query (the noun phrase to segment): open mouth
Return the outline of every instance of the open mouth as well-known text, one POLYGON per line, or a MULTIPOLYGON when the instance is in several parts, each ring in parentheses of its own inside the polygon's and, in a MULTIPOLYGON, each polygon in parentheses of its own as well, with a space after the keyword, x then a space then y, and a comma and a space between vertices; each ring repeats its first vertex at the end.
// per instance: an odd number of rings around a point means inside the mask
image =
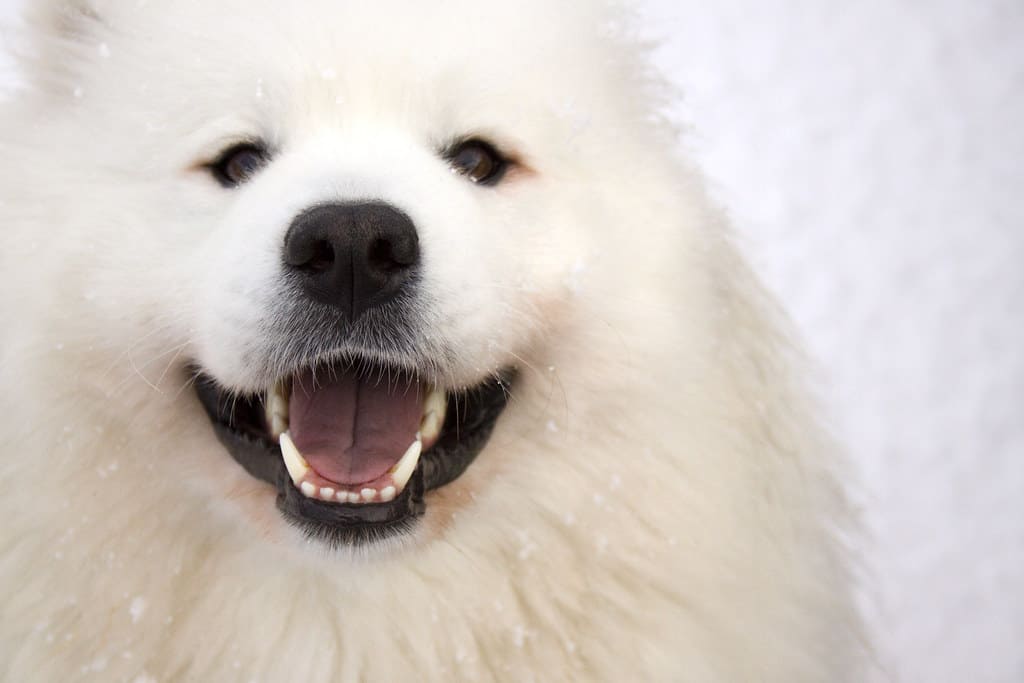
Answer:
POLYGON ((313 364, 279 380, 261 394, 241 395, 223 390, 211 376, 198 370, 196 390, 220 440, 235 460, 253 476, 277 486, 277 505, 284 517, 310 535, 334 545, 363 543, 410 530, 425 510, 424 494, 458 478, 483 448, 507 402, 514 371, 504 371, 468 389, 447 391, 428 382, 418 373, 356 358, 338 362, 313 364))

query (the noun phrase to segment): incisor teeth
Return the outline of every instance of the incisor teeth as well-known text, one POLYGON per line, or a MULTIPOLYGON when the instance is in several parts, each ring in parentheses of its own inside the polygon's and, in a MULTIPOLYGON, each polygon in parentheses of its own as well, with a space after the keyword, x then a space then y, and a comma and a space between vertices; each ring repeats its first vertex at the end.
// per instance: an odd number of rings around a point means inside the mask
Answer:
POLYGON ((280 435, 279 442, 281 449, 284 462, 291 478, 296 485, 301 485, 303 478, 310 472, 310 467, 297 448, 288 433, 285 432, 280 435))
POLYGON ((399 462, 395 466, 391 471, 393 481, 397 492, 404 490, 418 462, 422 449, 422 443, 418 438, 410 446, 399 462))
POLYGON ((354 504, 370 503, 375 501, 388 502, 393 500, 403 491, 416 467, 422 451, 422 442, 418 438, 412 443, 399 461, 389 472, 394 483, 379 491, 369 487, 356 491, 344 491, 325 486, 321 487, 304 479, 313 471, 298 449, 288 432, 280 434, 279 441, 284 462, 291 478, 307 498, 317 498, 325 501, 354 504))

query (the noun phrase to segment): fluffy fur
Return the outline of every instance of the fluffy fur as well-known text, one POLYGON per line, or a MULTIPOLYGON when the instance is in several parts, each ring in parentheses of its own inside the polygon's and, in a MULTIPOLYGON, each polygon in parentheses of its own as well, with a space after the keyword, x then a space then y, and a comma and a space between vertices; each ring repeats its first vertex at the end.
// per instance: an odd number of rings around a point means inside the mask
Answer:
POLYGON ((537 680, 840 681, 860 678, 861 649, 842 541, 851 521, 837 483, 835 451, 811 416, 778 315, 734 250, 697 174, 674 156, 675 132, 657 116, 664 90, 629 37, 627 16, 595 2, 481 1, 343 3, 325 0, 82 0, 35 2, 22 52, 29 84, 2 112, 0 343, 0 678, 12 681, 264 681, 537 680), (508 363, 520 367, 521 379, 489 445, 462 478, 427 496, 428 512, 414 538, 357 551, 332 552, 297 535, 276 513, 270 488, 247 475, 220 447, 188 384, 187 363, 197 360, 233 389, 260 388, 287 333, 276 314, 275 252, 292 216, 318 200, 384 198, 413 215, 422 236, 427 298, 420 309, 418 359, 449 386, 465 385, 508 363), (485 135, 518 152, 526 167, 495 188, 476 187, 449 172, 436 149, 467 133, 485 135), (243 189, 224 190, 200 166, 229 142, 255 134, 273 142, 274 162, 243 189))

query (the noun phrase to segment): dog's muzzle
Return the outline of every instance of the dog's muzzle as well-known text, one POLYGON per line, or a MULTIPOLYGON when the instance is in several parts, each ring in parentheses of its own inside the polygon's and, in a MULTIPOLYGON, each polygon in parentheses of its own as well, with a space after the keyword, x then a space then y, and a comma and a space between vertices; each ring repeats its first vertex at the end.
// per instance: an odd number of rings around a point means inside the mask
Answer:
POLYGON ((337 545, 372 541, 410 528, 425 509, 425 493, 455 480, 482 450, 507 402, 515 370, 496 370, 471 387, 444 387, 394 348, 412 338, 402 304, 414 299, 420 255, 416 226, 404 212, 382 203, 318 205, 299 215, 288 230, 283 247, 283 274, 290 281, 293 299, 286 315, 302 338, 277 341, 275 366, 288 366, 261 391, 247 394, 229 391, 201 366, 195 367, 197 395, 212 421, 218 437, 236 461, 255 477, 278 487, 277 503, 284 516, 311 535, 337 545), (363 335, 361 344, 351 342, 356 333, 363 335))

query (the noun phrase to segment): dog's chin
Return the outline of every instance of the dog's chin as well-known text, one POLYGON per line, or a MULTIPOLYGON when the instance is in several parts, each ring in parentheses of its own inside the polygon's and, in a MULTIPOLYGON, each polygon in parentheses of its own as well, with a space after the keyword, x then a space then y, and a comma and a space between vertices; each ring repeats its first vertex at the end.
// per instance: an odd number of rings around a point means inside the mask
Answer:
POLYGON ((276 507, 285 520, 310 538, 334 548, 398 541, 412 533, 429 505, 428 493, 458 479, 483 449, 506 406, 516 373, 511 367, 496 371, 469 387, 446 389, 429 384, 415 369, 384 366, 361 358, 348 357, 296 368, 260 393, 237 393, 226 389, 200 365, 193 364, 196 392, 218 438, 230 456, 253 477, 276 487, 276 507))

